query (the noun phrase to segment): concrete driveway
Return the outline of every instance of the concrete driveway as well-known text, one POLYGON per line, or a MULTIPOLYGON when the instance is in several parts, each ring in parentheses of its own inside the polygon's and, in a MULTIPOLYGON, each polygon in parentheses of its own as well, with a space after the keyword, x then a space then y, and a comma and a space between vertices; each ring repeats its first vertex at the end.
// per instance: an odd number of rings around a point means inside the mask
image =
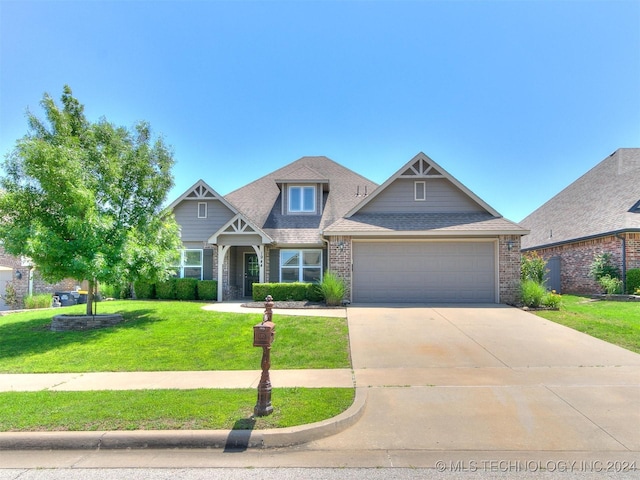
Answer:
POLYGON ((603 451, 617 459, 635 460, 640 468, 640 355, 615 346, 517 309, 499 305, 403 307, 351 306, 348 313, 353 361, 357 386, 369 389, 366 410, 358 423, 346 431, 308 445, 309 450, 341 450, 346 457, 358 450, 381 450, 392 465, 411 464, 411 455, 424 457, 425 452, 588 452, 585 458, 600 459, 603 451))

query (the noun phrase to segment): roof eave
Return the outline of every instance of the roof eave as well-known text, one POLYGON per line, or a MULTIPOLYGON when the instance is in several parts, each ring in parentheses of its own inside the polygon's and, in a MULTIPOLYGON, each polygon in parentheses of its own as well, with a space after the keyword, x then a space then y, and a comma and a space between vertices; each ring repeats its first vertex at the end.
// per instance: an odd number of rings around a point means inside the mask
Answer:
POLYGON ((564 245, 574 243, 591 240, 602 237, 613 236, 625 233, 640 233, 640 228, 627 228, 606 232, 560 241, 546 244, 542 244, 530 247, 522 248, 521 250, 523 252, 555 247, 564 245))
POLYGON ((322 236, 340 236, 363 237, 377 236, 390 237, 426 236, 433 237, 473 237, 488 236, 513 235, 518 235, 522 236, 527 235, 529 231, 520 229, 516 230, 506 230, 498 229, 496 230, 418 230, 404 231, 400 230, 386 231, 360 231, 336 230, 324 231, 322 236))

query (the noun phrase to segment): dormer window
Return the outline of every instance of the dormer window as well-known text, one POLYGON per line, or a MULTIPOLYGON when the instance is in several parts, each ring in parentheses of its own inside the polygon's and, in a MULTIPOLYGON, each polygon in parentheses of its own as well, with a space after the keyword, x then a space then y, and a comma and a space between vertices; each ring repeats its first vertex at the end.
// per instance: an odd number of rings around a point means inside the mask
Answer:
POLYGON ((316 213, 316 186, 288 186, 288 211, 291 213, 316 213))

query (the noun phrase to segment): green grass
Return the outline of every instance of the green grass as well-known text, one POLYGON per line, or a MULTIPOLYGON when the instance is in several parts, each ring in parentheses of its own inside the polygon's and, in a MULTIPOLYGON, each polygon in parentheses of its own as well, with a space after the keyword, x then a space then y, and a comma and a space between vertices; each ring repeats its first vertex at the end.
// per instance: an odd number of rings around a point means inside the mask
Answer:
MULTIPOLYGON (((200 308, 206 304, 195 302, 145 301, 124 300, 98 303, 98 313, 122 313, 125 321, 115 327, 75 332, 53 332, 48 328, 53 315, 61 313, 84 313, 85 306, 66 307, 59 309, 17 313, 0 317, 0 373, 40 373, 118 371, 150 371, 251 370, 260 368, 262 349, 253 347, 253 326, 261 321, 263 312, 257 308, 255 314, 241 314, 206 311, 200 308)), ((316 317, 274 315, 276 335, 271 355, 271 369, 336 368, 350 368, 347 319, 316 317)))
POLYGON ((218 390, 201 389, 195 390, 149 390, 125 391, 56 392, 49 391, 0 393, 0 431, 76 431, 127 430, 234 429, 238 430, 280 428, 316 422, 338 415, 353 403, 354 389, 338 388, 306 389, 297 388, 273 388, 272 393, 273 415, 251 419, 258 395, 254 389, 218 390))
POLYGON ((536 315, 585 333, 635 352, 640 354, 640 303, 634 302, 622 302, 601 300, 596 302, 584 297, 568 295, 562 295, 562 308, 558 311, 535 311, 536 315))

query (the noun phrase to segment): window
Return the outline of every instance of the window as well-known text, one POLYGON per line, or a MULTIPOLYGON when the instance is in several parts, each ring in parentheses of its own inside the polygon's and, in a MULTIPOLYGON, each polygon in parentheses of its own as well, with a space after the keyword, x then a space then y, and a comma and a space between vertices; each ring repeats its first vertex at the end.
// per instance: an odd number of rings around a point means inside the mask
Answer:
POLYGON ((186 249, 180 251, 180 264, 175 266, 178 271, 178 278, 194 278, 200 280, 202 279, 203 267, 203 251, 198 249, 186 249))
POLYGON ((198 205, 198 218, 207 218, 207 203, 205 202, 199 202, 198 205))
POLYGON ((315 201, 316 193, 315 186, 290 186, 288 190, 288 211, 296 213, 312 213, 316 211, 315 201))
POLYGON ((414 200, 417 201, 426 201, 426 181, 415 181, 414 184, 414 200))
POLYGON ((281 250, 280 255, 280 282, 284 283, 299 282, 312 283, 322 281, 322 250, 281 250))

